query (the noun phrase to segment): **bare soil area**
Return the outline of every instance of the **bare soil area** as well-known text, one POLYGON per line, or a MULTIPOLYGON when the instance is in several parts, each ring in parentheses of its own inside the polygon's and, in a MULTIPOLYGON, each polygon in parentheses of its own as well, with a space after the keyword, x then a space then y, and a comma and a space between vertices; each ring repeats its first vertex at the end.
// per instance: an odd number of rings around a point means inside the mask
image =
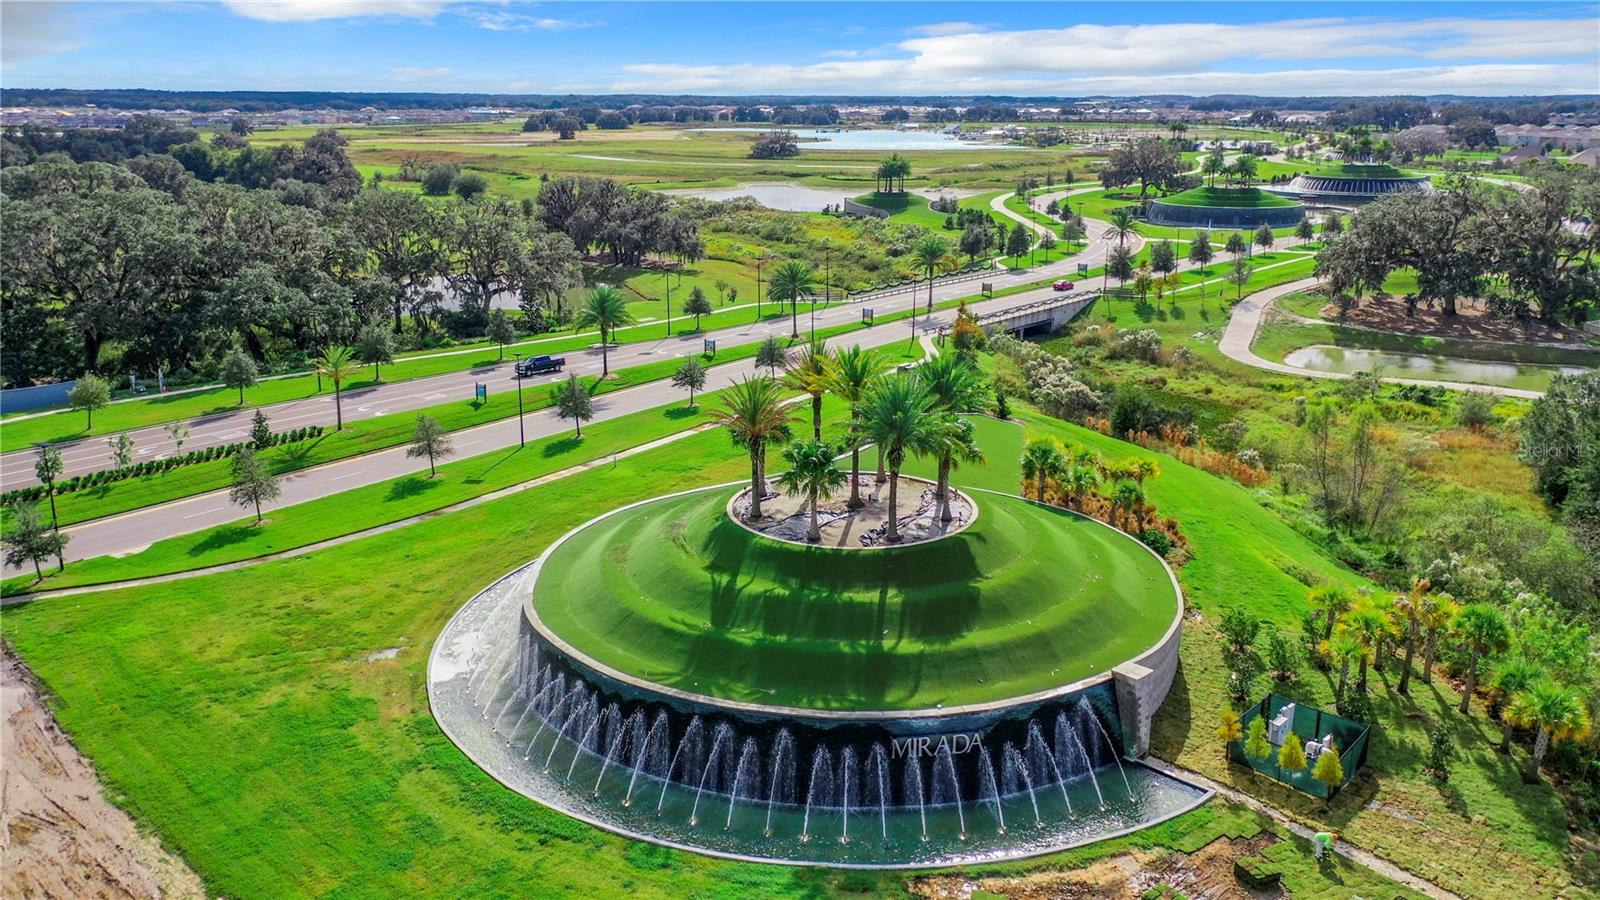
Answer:
POLYGON ((130 817, 105 799, 96 772, 58 727, 31 672, 8 651, 0 655, 0 712, 5 720, 0 732, 0 875, 0 898, 115 898, 206 897, 201 880, 184 863, 165 851, 155 838, 140 833, 130 817))
MULTIPOLYGON (((1378 330, 1426 336, 1502 342, 1583 343, 1587 337, 1576 329, 1549 325, 1535 320, 1519 321, 1491 315, 1485 301, 1469 299, 1458 301, 1458 314, 1447 318, 1440 310, 1419 306, 1414 316, 1406 316, 1404 300, 1395 298, 1376 300, 1368 299, 1349 311, 1342 324, 1378 330)), ((1322 315, 1331 321, 1339 322, 1337 306, 1327 305, 1322 310, 1322 315)))
POLYGON ((1218 838, 1192 854, 1136 851, 1101 860, 1082 868, 1039 872, 1025 875, 974 879, 952 875, 930 876, 913 882, 912 890, 917 896, 942 900, 967 900, 979 892, 1015 900, 1137 900, 1154 887, 1165 886, 1184 896, 1217 900, 1260 900, 1285 896, 1280 889, 1257 891, 1246 888, 1233 875, 1234 860, 1259 853, 1277 839, 1266 833, 1247 839, 1218 838))

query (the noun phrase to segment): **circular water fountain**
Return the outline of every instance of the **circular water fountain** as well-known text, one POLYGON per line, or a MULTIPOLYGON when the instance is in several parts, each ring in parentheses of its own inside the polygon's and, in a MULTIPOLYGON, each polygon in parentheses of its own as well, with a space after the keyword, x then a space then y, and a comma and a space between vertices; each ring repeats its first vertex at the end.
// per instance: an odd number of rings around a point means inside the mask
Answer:
POLYGON ((495 778, 544 804, 617 833, 701 852, 774 862, 874 867, 939 865, 1025 856, 1092 841, 1164 820, 1203 801, 1208 793, 1136 762, 1175 667, 1182 598, 1169 570, 1140 544, 1098 522, 999 493, 959 494, 947 523, 928 483, 901 480, 897 524, 916 540, 890 546, 883 538, 883 485, 863 485, 861 511, 849 508, 842 495, 822 504, 830 518, 821 546, 795 539, 793 517, 809 513, 780 503, 753 527, 743 520, 749 498, 732 485, 679 493, 611 511, 568 533, 538 558, 480 593, 446 626, 429 661, 429 692, 435 715, 452 739, 495 778))

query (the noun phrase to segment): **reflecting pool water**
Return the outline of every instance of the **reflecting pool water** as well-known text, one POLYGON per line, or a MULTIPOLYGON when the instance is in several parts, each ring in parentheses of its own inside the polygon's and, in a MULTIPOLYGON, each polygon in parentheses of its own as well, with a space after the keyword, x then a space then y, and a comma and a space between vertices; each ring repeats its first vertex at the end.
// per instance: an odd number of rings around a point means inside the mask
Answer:
POLYGON ((1316 371, 1343 373, 1374 372, 1380 375, 1425 380, 1454 381, 1540 391, 1545 390, 1557 374, 1580 374, 1591 370, 1582 367, 1526 364, 1472 360, 1432 355, 1315 345, 1294 350, 1284 357, 1285 364, 1316 371))

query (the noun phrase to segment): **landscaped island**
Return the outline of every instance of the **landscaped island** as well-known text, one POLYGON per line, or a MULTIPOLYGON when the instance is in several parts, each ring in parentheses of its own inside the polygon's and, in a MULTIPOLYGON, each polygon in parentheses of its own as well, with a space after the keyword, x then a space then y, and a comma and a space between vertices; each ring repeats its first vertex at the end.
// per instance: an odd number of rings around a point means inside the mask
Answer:
POLYGON ((1304 217, 1304 208, 1301 203, 1254 187, 1225 187, 1201 186, 1148 202, 1147 211, 1148 220, 1159 224, 1203 228, 1257 228, 1264 224, 1274 228, 1294 227, 1304 217))

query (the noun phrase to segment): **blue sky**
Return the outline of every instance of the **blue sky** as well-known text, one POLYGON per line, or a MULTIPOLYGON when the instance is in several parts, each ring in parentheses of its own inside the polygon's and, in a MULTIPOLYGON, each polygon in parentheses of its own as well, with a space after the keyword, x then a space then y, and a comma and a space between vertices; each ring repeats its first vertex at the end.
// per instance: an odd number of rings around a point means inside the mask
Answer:
POLYGON ((5 0, 0 5, 0 81, 16 87, 133 87, 177 89, 484 91, 522 93, 617 92, 900 94, 983 93, 1031 94, 1248 93, 1289 95, 1418 93, 1505 94, 1600 93, 1600 5, 1592 3, 967 3, 598 3, 436 2, 432 0, 225 0, 221 2, 103 3, 5 0))

